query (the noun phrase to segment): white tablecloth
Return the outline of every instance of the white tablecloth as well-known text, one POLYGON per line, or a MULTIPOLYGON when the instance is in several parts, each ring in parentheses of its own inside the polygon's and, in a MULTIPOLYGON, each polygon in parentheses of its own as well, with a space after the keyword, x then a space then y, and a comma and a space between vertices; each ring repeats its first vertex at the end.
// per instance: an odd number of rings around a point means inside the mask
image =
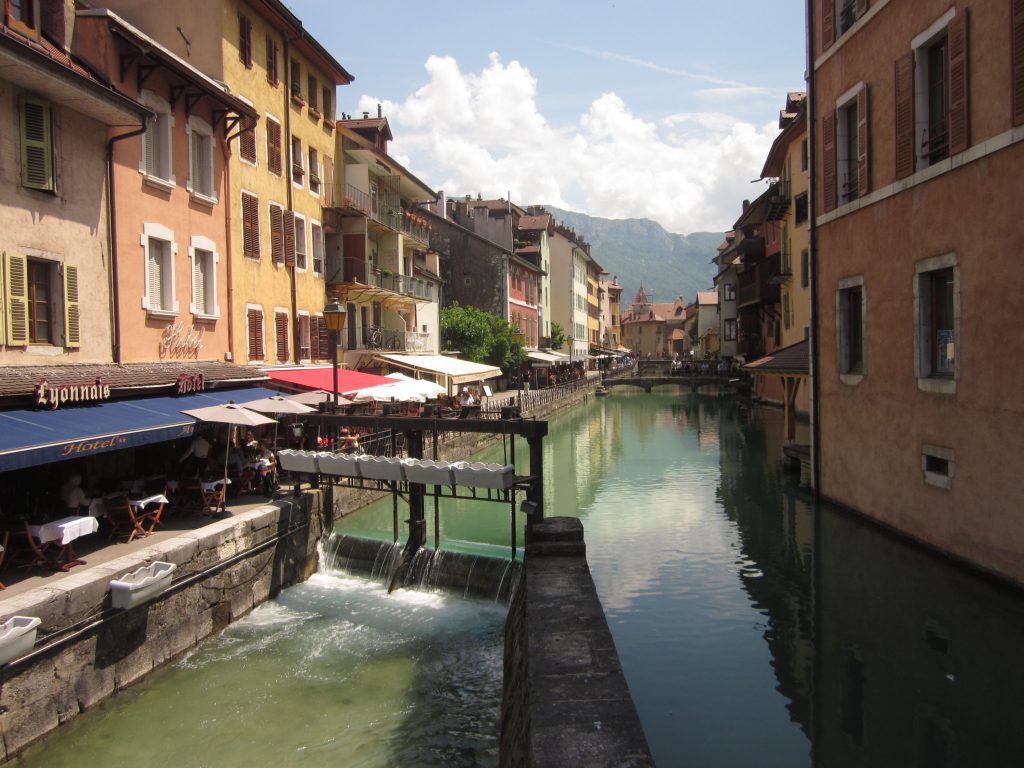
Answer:
POLYGON ((62 545, 66 545, 79 537, 93 533, 98 530, 98 520, 91 516, 71 516, 40 525, 30 525, 28 530, 42 543, 55 541, 62 545))
POLYGON ((141 510, 151 503, 168 503, 169 500, 162 494, 158 494, 142 499, 129 499, 129 503, 134 509, 141 510))
POLYGON ((209 493, 215 491, 217 486, 225 484, 231 484, 231 479, 218 478, 216 480, 207 482, 203 481, 200 484, 204 492, 209 493))

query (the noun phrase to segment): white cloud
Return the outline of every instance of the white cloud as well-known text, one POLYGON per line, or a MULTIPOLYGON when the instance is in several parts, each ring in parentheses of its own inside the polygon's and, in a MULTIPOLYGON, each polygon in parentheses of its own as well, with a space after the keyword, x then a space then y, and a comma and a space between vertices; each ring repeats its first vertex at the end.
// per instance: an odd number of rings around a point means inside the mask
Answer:
MULTIPOLYGON (((477 73, 464 73, 453 58, 432 56, 426 63, 427 83, 400 103, 383 103, 396 138, 391 147, 392 154, 427 183, 451 195, 472 194, 493 197, 509 195, 517 204, 544 203, 610 218, 644 217, 654 219, 673 232, 725 231, 738 216, 742 199, 756 195, 748 182, 758 175, 777 130, 771 123, 758 127, 722 112, 680 113, 655 123, 637 116, 614 92, 600 95, 574 125, 552 126, 537 107, 537 82, 526 67, 515 61, 505 65, 493 52, 486 68, 477 73)), ((378 99, 363 96, 358 109, 375 112, 378 99)))

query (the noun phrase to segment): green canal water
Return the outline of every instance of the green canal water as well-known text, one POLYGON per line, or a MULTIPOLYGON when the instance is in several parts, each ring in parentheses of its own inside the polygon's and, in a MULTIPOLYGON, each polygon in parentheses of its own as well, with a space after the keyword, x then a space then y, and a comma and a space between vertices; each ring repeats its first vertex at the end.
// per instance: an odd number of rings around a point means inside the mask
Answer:
MULTIPOLYGON (((730 400, 667 392, 609 395, 553 419, 544 455, 546 513, 578 515, 583 520, 591 569, 654 757, 659 766, 1022 766, 1024 606, 1021 596, 835 509, 812 507, 804 495, 788 486, 780 470, 781 414, 772 410, 745 411, 730 400)), ((286 591, 185 658, 74 721, 13 763, 20 766, 447 766, 496 765, 501 683, 503 605, 426 592, 400 591, 389 596, 376 581, 333 570, 286 591)), ((509 505, 445 500, 441 517, 441 546, 510 557, 509 505)), ((343 519, 339 532, 391 540, 392 508, 388 500, 343 519)), ((527 471, 525 443, 516 448, 521 473, 527 471)), ((487 461, 506 458, 508 445, 489 451, 487 461)))

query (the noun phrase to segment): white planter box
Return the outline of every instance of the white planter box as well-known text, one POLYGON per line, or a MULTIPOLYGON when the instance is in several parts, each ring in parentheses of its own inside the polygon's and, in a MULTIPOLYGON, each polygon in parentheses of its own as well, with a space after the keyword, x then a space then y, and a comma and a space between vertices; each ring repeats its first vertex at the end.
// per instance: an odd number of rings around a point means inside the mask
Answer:
POLYGON ((317 452, 303 451, 291 449, 284 449, 277 452, 278 461, 281 468, 289 472, 308 473, 314 474, 319 472, 317 461, 317 452))
POLYGON ((34 645, 38 627, 42 620, 36 617, 15 616, 0 625, 0 664, 5 664, 30 652, 34 645))
POLYGON ((514 466, 510 464, 506 465, 463 462, 452 463, 452 471, 456 484, 465 486, 504 489, 509 488, 515 480, 514 466))
POLYGON ((420 483, 427 485, 451 485, 455 483, 450 464, 445 461, 426 460, 407 458, 402 461, 404 475, 407 482, 420 483))
POLYGON ((369 479, 396 481, 402 481, 402 465, 400 459, 380 456, 370 456, 364 455, 359 457, 359 470, 362 478, 369 479))
POLYGON ((170 585, 176 565, 171 563, 156 561, 151 564, 110 582, 111 597, 112 607, 116 609, 128 609, 153 599, 165 591, 170 585))
POLYGON ((354 454, 332 453, 320 453, 318 459, 318 466, 322 474, 343 476, 350 477, 360 477, 360 464, 359 457, 354 454))

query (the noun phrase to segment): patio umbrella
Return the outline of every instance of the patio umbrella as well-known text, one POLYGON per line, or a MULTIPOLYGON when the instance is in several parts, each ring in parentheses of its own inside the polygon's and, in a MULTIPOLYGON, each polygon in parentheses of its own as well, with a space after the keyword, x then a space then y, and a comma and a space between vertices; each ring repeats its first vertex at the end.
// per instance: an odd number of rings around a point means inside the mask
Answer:
MULTIPOLYGON (((284 399, 295 402, 307 405, 315 406, 322 402, 333 401, 332 393, 326 390, 320 389, 284 396, 284 399)), ((349 405, 352 401, 340 396, 338 396, 338 405, 349 405)))
POLYGON ((376 401, 384 402, 395 401, 406 402, 410 401, 422 403, 445 392, 445 388, 432 382, 407 377, 402 374, 389 374, 389 378, 400 378, 395 382, 361 389, 352 394, 352 399, 357 402, 376 401))
POLYGON ((228 424, 228 432, 225 451, 224 472, 225 488, 227 481, 229 452, 230 448, 231 426, 258 426, 272 423, 276 424, 275 420, 267 417, 242 405, 230 403, 180 411, 184 414, 192 417, 201 422, 228 424))
MULTIPOLYGON (((283 414, 299 414, 315 412, 317 408, 278 395, 242 403, 243 407, 261 413, 278 415, 283 414)), ((278 422, 275 418, 274 441, 275 450, 277 446, 278 422)))

